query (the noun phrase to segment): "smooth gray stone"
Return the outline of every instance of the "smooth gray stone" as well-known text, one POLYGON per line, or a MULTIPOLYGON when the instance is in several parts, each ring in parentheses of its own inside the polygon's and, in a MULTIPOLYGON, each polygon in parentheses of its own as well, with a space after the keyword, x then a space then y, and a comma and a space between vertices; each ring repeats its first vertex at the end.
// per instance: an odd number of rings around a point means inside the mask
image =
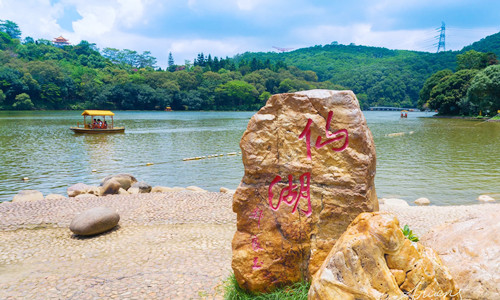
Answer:
POLYGON ((120 217, 113 209, 105 207, 96 207, 85 211, 75 217, 72 221, 69 228, 75 234, 84 236, 93 235, 105 232, 113 228, 119 223, 120 217))

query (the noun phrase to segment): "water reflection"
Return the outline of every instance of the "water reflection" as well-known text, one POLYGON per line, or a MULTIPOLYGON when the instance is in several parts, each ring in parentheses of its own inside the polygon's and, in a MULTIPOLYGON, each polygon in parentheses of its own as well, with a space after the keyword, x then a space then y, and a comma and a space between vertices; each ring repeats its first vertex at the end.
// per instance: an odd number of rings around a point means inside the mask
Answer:
MULTIPOLYGON (((72 133, 68 128, 81 120, 80 112, 0 112, 0 201, 9 200, 21 189, 36 189, 45 193, 66 193, 66 188, 75 183, 98 184, 103 177, 115 173, 130 173, 152 185, 177 186, 196 185, 215 192, 222 186, 236 188, 244 174, 240 156, 227 156, 187 162, 182 158, 239 151, 239 142, 253 112, 115 112, 115 124, 126 127, 126 134, 85 135, 72 133), (26 176, 31 179, 27 183, 20 180, 26 176)), ((410 113, 407 119, 401 119, 398 112, 364 112, 374 137, 377 153, 377 166, 376 185, 378 197, 399 197, 411 202, 420 197, 427 197, 435 204, 475 203, 478 195, 484 193, 500 194, 498 183, 500 176, 500 161, 497 154, 500 138, 500 123, 483 123, 471 121, 422 118, 432 114, 410 113), (401 135, 390 135, 393 133, 405 133, 401 135)))

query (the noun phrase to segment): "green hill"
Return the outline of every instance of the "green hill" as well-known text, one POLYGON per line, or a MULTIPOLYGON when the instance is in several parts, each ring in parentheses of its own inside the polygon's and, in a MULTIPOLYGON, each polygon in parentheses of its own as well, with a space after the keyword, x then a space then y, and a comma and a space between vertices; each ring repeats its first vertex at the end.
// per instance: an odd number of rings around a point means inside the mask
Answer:
POLYGON ((456 66, 456 52, 451 51, 438 53, 433 53, 398 50, 391 50, 384 48, 350 45, 340 45, 333 43, 328 45, 306 48, 284 53, 245 53, 235 57, 236 62, 268 59, 273 63, 281 60, 288 65, 293 65, 303 70, 311 70, 317 73, 320 81, 327 80, 353 90, 361 101, 367 101, 370 106, 380 105, 389 106, 416 107, 419 92, 425 81, 429 76, 439 70, 448 68, 453 70, 456 66))
POLYGON ((269 60, 272 64, 281 61, 288 65, 292 65, 304 70, 311 70, 316 72, 320 81, 327 80, 353 90, 361 101, 371 106, 383 105, 388 106, 416 107, 419 93, 426 79, 439 70, 448 69, 454 71, 456 67, 456 55, 471 50, 488 53, 492 52, 500 57, 500 33, 496 33, 480 40, 464 48, 460 51, 451 51, 435 53, 400 50, 391 50, 386 48, 350 45, 341 45, 335 42, 328 45, 318 45, 283 53, 269 52, 252 53, 248 52, 235 57, 236 62, 258 60, 264 61, 269 60))
POLYGON ((468 46, 463 48, 462 52, 473 50, 480 52, 484 52, 486 53, 491 52, 495 53, 499 58, 500 56, 500 32, 486 37, 468 46))

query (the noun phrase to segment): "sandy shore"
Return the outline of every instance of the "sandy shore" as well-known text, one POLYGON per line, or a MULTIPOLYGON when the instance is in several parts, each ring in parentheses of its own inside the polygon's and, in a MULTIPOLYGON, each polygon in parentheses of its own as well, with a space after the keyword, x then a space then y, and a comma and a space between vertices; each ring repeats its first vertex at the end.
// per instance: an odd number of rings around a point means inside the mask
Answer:
MULTIPOLYGON (((231 240, 235 230, 236 217, 231 208, 232 196, 227 194, 180 192, 179 193, 122 195, 81 199, 69 198, 57 200, 43 200, 35 202, 6 203, 0 204, 0 299, 222 299, 222 293, 218 287, 231 271, 231 240), (77 213, 94 206, 107 206, 115 209, 121 215, 120 228, 109 233, 90 238, 76 238, 68 229, 69 223, 77 213)), ((399 218, 401 225, 408 224, 418 236, 423 235, 432 227, 457 220, 476 218, 487 212, 500 211, 500 203, 464 206, 445 206, 411 207, 381 205, 381 210, 394 212, 399 218)))

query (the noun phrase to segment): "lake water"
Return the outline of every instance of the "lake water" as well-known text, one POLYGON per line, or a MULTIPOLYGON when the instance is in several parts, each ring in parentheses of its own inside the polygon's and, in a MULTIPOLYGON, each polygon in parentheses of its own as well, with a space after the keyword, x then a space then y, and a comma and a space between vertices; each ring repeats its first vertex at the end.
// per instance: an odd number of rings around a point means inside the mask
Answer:
MULTIPOLYGON (((66 187, 79 182, 97 186, 105 176, 118 173, 129 173, 153 186, 185 186, 195 185, 211 191, 218 191, 221 186, 236 189, 243 175, 242 155, 228 156, 227 153, 239 152, 239 141, 253 112, 116 112, 115 124, 126 126, 126 134, 98 135, 76 135, 68 129, 83 119, 77 111, 43 112, 0 112, 0 201, 9 201, 21 189, 36 189, 46 194, 53 193, 66 194, 66 187), (193 161, 183 161, 184 158, 214 154, 226 154, 219 157, 193 161), (23 181, 22 177, 29 177, 29 181, 23 181)), ((411 203, 419 197, 428 197, 433 204, 441 205, 477 203, 476 198, 481 194, 489 194, 500 200, 500 123, 484 123, 466 120, 428 118, 433 114, 425 113, 409 113, 408 119, 399 119, 399 112, 364 112, 369 126, 374 136, 377 152, 376 190, 379 197, 395 197, 404 199, 411 203)))

